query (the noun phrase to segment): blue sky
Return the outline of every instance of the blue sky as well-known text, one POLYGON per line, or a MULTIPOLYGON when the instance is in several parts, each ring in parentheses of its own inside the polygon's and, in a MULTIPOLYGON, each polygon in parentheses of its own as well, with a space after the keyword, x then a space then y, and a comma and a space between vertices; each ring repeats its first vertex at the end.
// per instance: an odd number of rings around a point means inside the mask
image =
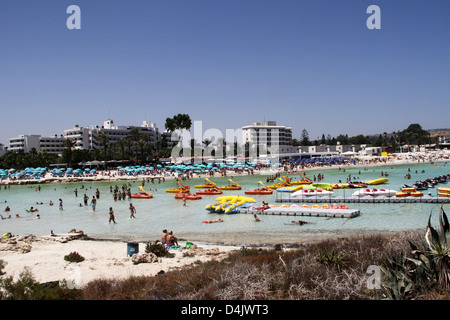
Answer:
POLYGON ((450 74, 450 0, 395 0, 325 0, 130 0, 51 0, 1 0, 0 6, 0 105, 3 120, 0 129, 0 143, 8 144, 10 138, 22 134, 55 135, 77 124, 81 126, 99 125, 110 116, 118 125, 140 125, 143 120, 156 123, 160 129, 164 128, 165 119, 179 113, 188 113, 193 120, 203 120, 203 129, 216 128, 222 131, 239 128, 257 121, 270 120, 293 127, 293 136, 299 139, 302 129, 307 129, 311 140, 326 135, 374 134, 405 129, 410 123, 420 123, 424 129, 449 128, 450 74), (366 27, 367 7, 374 4, 381 8, 381 30, 370 30, 366 27), (73 3, 81 8, 81 30, 68 30, 66 8, 73 3))

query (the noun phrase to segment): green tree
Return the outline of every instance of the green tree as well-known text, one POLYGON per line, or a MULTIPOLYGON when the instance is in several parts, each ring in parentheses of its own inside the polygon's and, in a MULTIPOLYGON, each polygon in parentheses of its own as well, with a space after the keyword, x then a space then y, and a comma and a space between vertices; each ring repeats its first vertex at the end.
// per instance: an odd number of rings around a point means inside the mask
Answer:
POLYGON ((183 129, 190 130, 192 123, 190 116, 187 114, 178 114, 171 118, 166 118, 165 127, 168 131, 172 132, 178 129, 183 129))
POLYGON ((63 153, 63 157, 64 157, 66 162, 69 167, 72 166, 72 155, 73 149, 75 146, 75 141, 69 138, 65 138, 63 142, 64 148, 63 153))
POLYGON ((104 159, 106 162, 107 158, 107 149, 109 144, 109 140, 108 136, 105 132, 101 132, 98 136, 97 138, 102 146, 103 146, 104 154, 104 159))
POLYGON ((309 146, 311 143, 309 139, 309 135, 307 130, 305 129, 303 129, 301 135, 301 137, 300 142, 301 146, 309 146))

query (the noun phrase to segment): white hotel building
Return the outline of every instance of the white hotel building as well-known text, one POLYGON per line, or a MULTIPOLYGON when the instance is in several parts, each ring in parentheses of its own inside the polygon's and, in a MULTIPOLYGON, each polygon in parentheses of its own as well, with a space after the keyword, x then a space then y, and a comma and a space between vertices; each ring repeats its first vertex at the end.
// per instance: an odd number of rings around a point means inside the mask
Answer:
POLYGON ((290 145, 292 138, 292 127, 285 126, 276 124, 276 121, 265 121, 263 122, 258 122, 242 127, 243 141, 244 145, 248 142, 251 148, 257 146, 261 154, 261 150, 267 150, 268 153, 273 154, 279 154, 296 152, 296 148, 290 145))
POLYGON ((20 135, 15 138, 10 138, 8 151, 17 151, 22 150, 25 152, 29 152, 34 148, 38 152, 44 150, 49 153, 60 154, 64 148, 63 143, 64 137, 56 135, 53 137, 43 137, 39 135, 20 135))
POLYGON ((114 143, 121 139, 125 139, 133 128, 138 128, 141 133, 147 135, 149 144, 153 144, 161 138, 161 135, 155 123, 149 123, 144 120, 141 126, 119 126, 114 124, 114 120, 108 119, 103 122, 103 126, 99 126, 81 127, 77 125, 73 128, 64 130, 64 135, 65 137, 75 141, 75 149, 84 149, 88 150, 101 149, 102 147, 101 143, 97 139, 100 134, 104 133, 107 135, 109 143, 113 144, 114 143))

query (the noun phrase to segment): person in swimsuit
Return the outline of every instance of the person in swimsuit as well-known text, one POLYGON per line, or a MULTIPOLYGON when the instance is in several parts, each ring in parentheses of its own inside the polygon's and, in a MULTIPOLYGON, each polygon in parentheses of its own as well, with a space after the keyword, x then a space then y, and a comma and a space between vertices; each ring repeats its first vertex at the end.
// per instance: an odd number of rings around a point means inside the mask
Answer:
POLYGON ((94 212, 95 212, 96 208, 96 204, 97 200, 95 196, 93 198, 92 196, 91 205, 94 212))
POLYGON ((116 223, 115 220, 114 212, 112 208, 113 207, 110 207, 109 212, 110 217, 109 218, 109 222, 110 224, 112 220, 115 224, 116 223))
POLYGON ((132 204, 131 202, 129 207, 130 213, 130 218, 135 218, 134 214, 136 213, 136 209, 135 208, 132 204))
POLYGON ((168 233, 166 229, 165 230, 164 228, 163 233, 161 237, 161 243, 164 245, 166 245, 167 241, 167 237, 168 233))

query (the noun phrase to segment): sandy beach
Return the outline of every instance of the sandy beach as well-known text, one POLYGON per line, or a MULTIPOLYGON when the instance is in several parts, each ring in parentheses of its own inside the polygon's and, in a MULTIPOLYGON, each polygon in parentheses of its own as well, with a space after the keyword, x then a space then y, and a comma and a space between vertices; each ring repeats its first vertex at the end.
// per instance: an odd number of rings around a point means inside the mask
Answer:
MULTIPOLYGON (((70 234, 55 237, 47 236, 38 238, 33 236, 5 239, 1 239, 0 246, 0 260, 4 260, 6 276, 13 276, 16 280, 26 267, 32 274, 35 280, 41 283, 68 280, 68 285, 74 287, 80 287, 95 279, 123 279, 133 276, 154 276, 163 271, 167 271, 189 265, 199 261, 207 261, 213 259, 223 259, 232 250, 236 250, 240 248, 229 246, 219 246, 194 243, 193 247, 185 249, 185 242, 180 241, 179 245, 183 248, 169 250, 175 256, 158 258, 157 262, 133 264, 132 257, 127 256, 127 243, 118 241, 90 240, 82 240, 70 234), (64 257, 72 252, 77 252, 86 259, 79 263, 65 261, 64 257)), ((139 243, 139 253, 145 253, 146 243, 139 243)))

